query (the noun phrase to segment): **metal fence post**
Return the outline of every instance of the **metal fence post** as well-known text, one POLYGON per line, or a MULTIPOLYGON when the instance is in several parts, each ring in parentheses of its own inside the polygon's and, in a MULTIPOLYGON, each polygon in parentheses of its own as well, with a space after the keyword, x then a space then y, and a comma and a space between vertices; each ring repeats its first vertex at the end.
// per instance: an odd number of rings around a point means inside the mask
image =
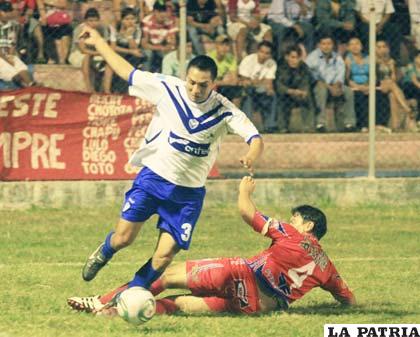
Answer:
POLYGON ((179 10, 180 8, 179 17, 179 31, 180 29, 179 36, 180 37, 179 50, 180 66, 179 70, 180 76, 181 79, 185 80, 186 76, 186 46, 187 40, 186 21, 187 17, 186 8, 186 0, 180 0, 179 3, 179 10))
POLYGON ((375 0, 369 0, 370 13, 369 36, 369 156, 368 179, 375 179, 376 175, 375 166, 375 136, 376 114, 376 19, 375 0))

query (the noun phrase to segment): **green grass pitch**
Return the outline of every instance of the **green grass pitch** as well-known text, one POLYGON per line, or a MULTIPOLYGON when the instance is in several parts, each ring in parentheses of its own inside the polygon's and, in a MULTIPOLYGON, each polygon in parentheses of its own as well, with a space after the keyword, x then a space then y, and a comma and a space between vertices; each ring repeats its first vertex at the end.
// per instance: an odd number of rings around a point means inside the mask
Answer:
MULTIPOLYGON (((402 206, 368 205, 346 209, 328 203, 323 207, 329 219, 329 231, 322 241, 322 245, 356 295, 359 303, 357 307, 345 309, 338 307, 330 295, 319 289, 314 290, 301 300, 293 304, 288 312, 280 312, 252 317, 224 315, 216 316, 156 316, 148 323, 139 327, 132 326, 118 318, 113 320, 70 311, 65 302, 68 296, 97 294, 127 281, 137 269, 152 253, 157 237, 154 218, 146 224, 134 244, 117 254, 111 263, 90 284, 81 280, 81 268, 86 258, 103 239, 119 215, 119 206, 106 208, 45 210, 36 208, 24 211, 0 211, 0 337, 102 336, 172 336, 192 337, 211 336, 247 337, 256 336, 322 336, 324 323, 420 323, 420 218, 415 206, 402 206)), ((234 204, 217 207, 206 207, 196 228, 191 249, 178 255, 176 260, 225 256, 252 256, 270 243, 268 239, 261 237, 240 220, 234 204)), ((260 209, 269 214, 289 218, 289 209, 260 204, 260 209)))

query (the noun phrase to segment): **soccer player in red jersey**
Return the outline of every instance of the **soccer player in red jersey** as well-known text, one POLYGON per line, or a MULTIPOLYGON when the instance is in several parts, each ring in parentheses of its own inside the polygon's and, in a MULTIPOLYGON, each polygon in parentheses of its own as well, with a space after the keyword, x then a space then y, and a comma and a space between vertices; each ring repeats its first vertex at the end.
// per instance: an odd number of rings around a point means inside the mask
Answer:
MULTIPOLYGON (((318 242, 327 232, 327 221, 323 212, 313 206, 305 205, 294 208, 289 223, 282 222, 265 216, 258 211, 251 197, 255 187, 255 181, 250 177, 244 177, 240 183, 238 205, 243 220, 258 232, 272 240, 271 245, 266 249, 252 258, 222 258, 187 261, 169 266, 161 277, 151 285, 150 290, 155 296, 166 289, 178 288, 191 290, 191 295, 171 296, 157 301, 157 313, 169 314, 178 311, 189 313, 212 312, 229 312, 247 314, 261 313, 281 309, 287 309, 290 304, 303 296, 315 287, 319 287, 331 293, 336 300, 345 305, 355 305, 355 298, 318 242)), ((110 313, 115 312, 111 305, 117 294, 126 288, 126 284, 103 296, 91 297, 75 297, 68 299, 68 304, 76 310, 110 313)))

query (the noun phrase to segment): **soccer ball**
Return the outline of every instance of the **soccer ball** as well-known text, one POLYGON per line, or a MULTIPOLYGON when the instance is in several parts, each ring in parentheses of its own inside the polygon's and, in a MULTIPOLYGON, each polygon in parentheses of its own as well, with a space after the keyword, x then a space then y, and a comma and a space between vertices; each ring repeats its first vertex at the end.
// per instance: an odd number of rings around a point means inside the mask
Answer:
POLYGON ((120 294, 117 300, 117 309, 119 316, 128 322, 137 325, 142 324, 150 320, 154 316, 156 309, 156 302, 154 297, 151 292, 141 287, 131 287, 120 294))

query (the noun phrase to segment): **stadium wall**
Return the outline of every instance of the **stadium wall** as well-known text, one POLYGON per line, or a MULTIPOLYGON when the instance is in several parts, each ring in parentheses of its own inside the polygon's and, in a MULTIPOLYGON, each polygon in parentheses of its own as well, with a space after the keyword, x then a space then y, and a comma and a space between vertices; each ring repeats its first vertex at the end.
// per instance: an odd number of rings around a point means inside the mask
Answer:
MULTIPOLYGON (((360 204, 387 204, 391 205, 412 204, 419 204, 420 196, 420 178, 391 178, 370 180, 366 178, 353 178, 351 179, 259 179, 255 195, 256 200, 261 204, 278 204, 284 206, 290 206, 305 203, 320 205, 354 206, 360 204)), ((116 204, 120 206, 125 191, 131 186, 131 181, 56 181, 52 182, 44 181, 34 182, 4 182, 0 184, 0 209, 18 209, 35 207, 50 208, 75 207, 93 207, 116 204)), ((225 180, 210 180, 207 185, 206 205, 211 205, 236 202, 239 179, 227 179, 225 180)))

